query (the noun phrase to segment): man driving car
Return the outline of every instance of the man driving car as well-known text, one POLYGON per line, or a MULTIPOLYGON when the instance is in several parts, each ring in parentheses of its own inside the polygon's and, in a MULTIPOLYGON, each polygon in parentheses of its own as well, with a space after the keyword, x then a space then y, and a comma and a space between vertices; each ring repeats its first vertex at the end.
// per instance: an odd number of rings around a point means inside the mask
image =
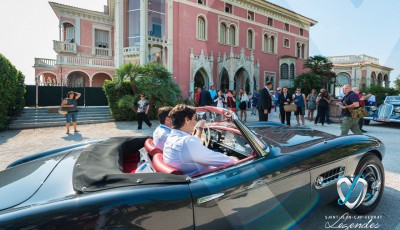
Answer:
POLYGON ((163 159, 165 163, 180 170, 181 172, 190 176, 209 169, 233 163, 238 160, 236 158, 227 156, 218 152, 213 151, 202 145, 200 138, 205 126, 205 121, 201 120, 197 126, 196 115, 196 110, 188 105, 180 104, 173 108, 169 114, 171 120, 172 128, 171 132, 166 141, 163 151, 163 159), (195 136, 190 134, 195 131, 195 136))

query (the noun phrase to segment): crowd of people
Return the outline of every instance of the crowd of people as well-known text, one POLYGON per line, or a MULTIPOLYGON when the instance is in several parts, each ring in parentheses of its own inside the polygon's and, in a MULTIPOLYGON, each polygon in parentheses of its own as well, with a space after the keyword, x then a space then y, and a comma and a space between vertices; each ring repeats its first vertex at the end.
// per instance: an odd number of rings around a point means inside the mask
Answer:
MULTIPOLYGON (((225 107, 235 112, 238 112, 241 120, 246 121, 247 116, 246 111, 250 107, 252 112, 251 115, 258 113, 260 121, 267 121, 272 118, 268 116, 277 110, 280 112, 280 121, 290 126, 290 120, 292 111, 284 107, 290 105, 295 108, 293 113, 296 117, 297 126, 305 125, 305 111, 308 110, 307 115, 307 119, 315 124, 322 123, 323 126, 329 113, 329 106, 331 102, 331 97, 326 89, 321 89, 319 95, 314 88, 310 94, 306 96, 302 93, 300 88, 296 88, 295 92, 291 94, 288 87, 277 88, 276 91, 272 91, 272 82, 267 82, 264 88, 249 95, 241 88, 236 96, 234 91, 227 90, 223 93, 220 89, 217 93, 213 88, 209 91, 204 88, 198 91, 199 95, 195 97, 199 106, 212 105, 219 107, 225 107), (314 111, 317 110, 317 113, 314 120, 314 111)), ((187 175, 193 175, 221 166, 231 164, 239 160, 236 157, 228 156, 213 151, 202 144, 200 137, 206 126, 205 120, 196 120, 196 108, 183 104, 179 104, 174 107, 163 107, 158 109, 158 117, 160 124, 155 130, 153 134, 153 142, 155 147, 163 151, 163 161, 167 164, 177 169, 187 175)), ((352 88, 348 85, 344 85, 343 90, 344 96, 337 104, 341 110, 342 118, 341 127, 341 135, 347 135, 350 129, 355 134, 363 134, 362 127, 359 123, 360 119, 352 116, 350 110, 364 105, 364 102, 372 95, 362 95, 357 87, 352 88)), ((145 95, 143 93, 139 105, 140 112, 147 116, 148 106, 148 102, 144 99, 145 95)), ((147 123, 146 116, 140 119, 140 129, 142 120, 147 123)), ((151 127, 151 123, 147 124, 151 127)))
MULTIPOLYGON (((279 112, 279 119, 282 124, 291 125, 291 116, 294 111, 297 126, 305 126, 305 115, 307 110, 307 120, 315 125, 329 123, 329 111, 332 98, 326 89, 321 89, 318 95, 316 89, 312 89, 310 94, 306 95, 301 92, 301 88, 297 88, 292 94, 286 86, 272 90, 273 83, 268 81, 262 89, 247 93, 244 89, 240 88, 238 93, 228 89, 216 91, 212 85, 208 91, 206 87, 198 88, 194 97, 197 106, 214 106, 228 109, 238 114, 241 121, 247 122, 247 110, 251 111, 251 115, 258 115, 259 121, 273 121, 274 112, 279 112)), ((153 141, 156 148, 164 150, 163 158, 166 163, 189 175, 195 174, 210 168, 232 163, 239 159, 219 154, 202 145, 199 138, 203 131, 205 120, 197 122, 195 108, 182 104, 173 107, 163 107, 158 109, 158 117, 160 124, 153 133, 153 141)), ((363 118, 352 117, 351 110, 367 105, 375 105, 375 96, 370 94, 366 95, 361 93, 359 88, 348 85, 343 85, 343 92, 337 105, 341 111, 341 135, 347 135, 350 130, 355 134, 362 134, 368 131, 363 130, 363 118)), ((77 101, 82 94, 71 91, 63 101, 61 106, 69 109, 66 118, 66 132, 68 135, 71 121, 75 132, 79 132, 77 128, 77 101)), ((152 124, 147 117, 150 106, 145 94, 141 93, 137 106, 138 129, 142 129, 143 121, 151 128, 152 124)))

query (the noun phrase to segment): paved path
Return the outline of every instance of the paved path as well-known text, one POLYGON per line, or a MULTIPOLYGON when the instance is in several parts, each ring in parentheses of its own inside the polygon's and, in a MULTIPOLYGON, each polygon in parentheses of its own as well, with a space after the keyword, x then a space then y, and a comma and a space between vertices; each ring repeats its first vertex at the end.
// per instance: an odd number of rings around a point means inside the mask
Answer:
MULTIPOLYGON (((137 122, 113 122, 96 124, 78 125, 79 133, 65 135, 65 127, 60 127, 18 130, 11 130, 0 132, 0 170, 3 170, 10 163, 25 156, 35 153, 54 148, 73 144, 84 141, 120 136, 151 135, 159 121, 153 121, 153 128, 149 129, 144 123, 143 130, 137 130, 137 122)), ((382 140, 386 147, 386 153, 383 163, 385 170, 386 181, 385 192, 380 205, 371 215, 378 215, 383 216, 383 220, 377 222, 382 225, 380 229, 400 229, 400 222, 398 215, 400 208, 400 169, 398 165, 400 158, 398 154, 398 140, 400 125, 396 124, 388 124, 371 122, 371 125, 365 127, 369 135, 377 137, 382 140)), ((346 211, 336 205, 328 205, 320 211, 314 212, 303 221, 296 229, 323 229, 326 222, 325 217, 331 215, 343 215, 346 211)), ((340 129, 338 124, 322 125, 315 126, 312 122, 306 122, 308 127, 336 135, 340 135, 340 129)), ((258 121, 258 116, 251 116, 249 111, 247 121, 258 121)), ((275 113, 274 121, 278 121, 277 113, 275 113)), ((292 116, 292 124, 296 124, 294 116, 292 116)))

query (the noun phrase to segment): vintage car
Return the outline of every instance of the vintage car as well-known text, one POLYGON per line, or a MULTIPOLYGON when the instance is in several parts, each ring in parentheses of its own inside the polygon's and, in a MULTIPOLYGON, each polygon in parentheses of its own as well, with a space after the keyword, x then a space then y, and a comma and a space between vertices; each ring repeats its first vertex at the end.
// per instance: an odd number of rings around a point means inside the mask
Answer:
POLYGON ((144 136, 130 137, 119 137, 89 142, 52 150, 27 157, 13 163, 0 173, 0 229, 255 229, 277 229, 292 227, 318 206, 338 201, 337 181, 345 176, 361 175, 368 183, 368 195, 354 211, 360 215, 374 210, 382 197, 384 186, 384 169, 381 163, 385 148, 381 141, 373 137, 362 135, 337 136, 304 127, 291 127, 271 122, 241 123, 233 112, 215 107, 198 108, 200 115, 207 116, 208 125, 203 136, 204 145, 218 153, 236 157, 241 159, 233 164, 211 169, 193 176, 182 175, 179 170, 164 163, 162 153, 152 145, 152 139, 144 136), (143 165, 154 168, 155 172, 150 171, 143 173, 143 165))
POLYGON ((400 96, 387 96, 385 99, 383 104, 378 107, 374 106, 367 106, 365 107, 369 114, 368 116, 364 117, 364 124, 369 125, 371 120, 379 122, 393 122, 400 123, 400 96))

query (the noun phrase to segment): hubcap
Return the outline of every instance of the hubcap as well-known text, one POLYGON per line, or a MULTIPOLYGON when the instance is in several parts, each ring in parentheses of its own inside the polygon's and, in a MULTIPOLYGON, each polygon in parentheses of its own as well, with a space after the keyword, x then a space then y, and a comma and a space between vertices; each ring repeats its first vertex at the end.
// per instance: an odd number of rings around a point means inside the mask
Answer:
POLYGON ((366 196, 362 204, 365 206, 369 206, 373 204, 375 202, 379 195, 381 188, 381 184, 382 176, 381 172, 377 166, 373 164, 369 164, 362 170, 362 174, 364 178, 368 184, 367 193, 370 196, 366 196))

